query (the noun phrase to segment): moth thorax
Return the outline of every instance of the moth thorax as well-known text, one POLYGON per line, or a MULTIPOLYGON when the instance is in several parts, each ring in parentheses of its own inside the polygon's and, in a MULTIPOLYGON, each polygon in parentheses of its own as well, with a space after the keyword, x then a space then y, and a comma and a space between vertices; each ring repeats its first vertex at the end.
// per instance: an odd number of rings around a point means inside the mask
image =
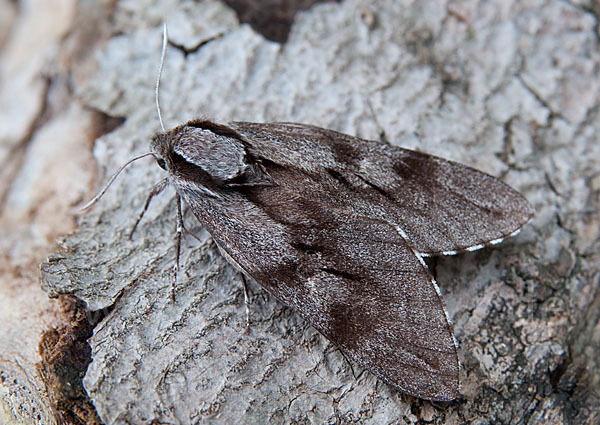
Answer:
POLYGON ((233 179, 242 174, 247 167, 245 148, 240 140, 234 137, 217 134, 210 130, 201 128, 187 126, 181 131, 179 140, 173 146, 174 151, 190 163, 201 168, 213 178, 224 182, 233 179))

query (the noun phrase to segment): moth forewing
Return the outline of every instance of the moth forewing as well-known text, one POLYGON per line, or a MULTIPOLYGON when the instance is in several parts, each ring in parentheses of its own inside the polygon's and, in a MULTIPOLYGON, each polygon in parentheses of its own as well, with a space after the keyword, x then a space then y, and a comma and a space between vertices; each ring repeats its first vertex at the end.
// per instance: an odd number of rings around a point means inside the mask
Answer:
POLYGON ((424 255, 438 255, 448 252, 466 252, 470 247, 492 244, 515 233, 533 216, 533 209, 524 197, 500 180, 472 168, 431 155, 391 146, 389 144, 361 139, 318 127, 291 123, 279 123, 265 124, 236 122, 231 125, 250 142, 252 150, 263 153, 269 160, 279 160, 282 166, 301 169, 310 174, 318 174, 319 178, 313 186, 321 188, 312 195, 333 206, 388 220, 400 228, 416 251, 424 255))

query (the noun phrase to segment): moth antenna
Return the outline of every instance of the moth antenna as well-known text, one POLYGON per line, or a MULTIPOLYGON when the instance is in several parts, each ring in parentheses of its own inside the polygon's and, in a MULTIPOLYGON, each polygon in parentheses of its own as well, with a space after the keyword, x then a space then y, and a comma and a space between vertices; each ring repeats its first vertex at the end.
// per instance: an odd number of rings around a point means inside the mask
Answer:
POLYGON ((152 155, 154 156, 156 154, 153 152, 148 152, 131 159, 121 166, 111 177, 107 182, 95 196, 83 206, 80 210, 82 212, 88 209, 94 205, 105 193, 120 173, 130 164, 135 161, 144 157, 152 155))
POLYGON ((163 25, 163 40, 162 47, 161 56, 157 78, 155 90, 155 99, 157 112, 160 125, 162 131, 165 132, 165 128, 163 122, 160 108, 159 97, 159 91, 161 75, 162 73, 168 40, 167 30, 167 26, 166 21, 163 25))

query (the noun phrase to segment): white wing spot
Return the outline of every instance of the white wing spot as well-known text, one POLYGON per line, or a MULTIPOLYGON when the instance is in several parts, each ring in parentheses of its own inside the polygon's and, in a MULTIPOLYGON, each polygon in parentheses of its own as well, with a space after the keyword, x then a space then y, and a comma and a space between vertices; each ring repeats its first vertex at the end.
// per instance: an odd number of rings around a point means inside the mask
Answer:
POLYGON ((428 269, 427 265, 423 259, 424 256, 429 256, 427 255, 423 255, 415 250, 410 245, 410 243, 407 234, 397 225, 393 223, 391 223, 394 227, 396 230, 407 243, 415 256, 416 256, 421 264, 427 269, 428 269))
POLYGON ((394 224, 393 225, 398 233, 408 242, 409 240, 407 235, 398 225, 394 224))
POLYGON ((458 254, 456 253, 458 252, 454 250, 451 250, 447 251, 443 251, 442 254, 443 255, 449 256, 454 255, 458 254))
MULTIPOLYGON (((434 286, 435 289, 438 296, 442 297, 442 294, 440 289, 435 279, 433 278, 432 277, 431 281, 434 286)), ((445 308, 444 309, 445 311, 445 308)), ((447 313, 446 314, 447 316, 447 313)))
MULTIPOLYGON (((444 302, 442 296, 441 291, 435 279, 432 278, 431 281, 438 295, 442 300, 442 305, 445 316, 448 324, 452 327, 452 322, 450 318, 444 302)), ((451 332, 455 348, 458 350, 458 343, 455 337, 454 332, 451 332)))
POLYGON ((465 250, 470 252, 478 250, 484 248, 485 245, 483 244, 480 244, 476 245, 466 248, 467 249, 465 250))
POLYGON ((500 238, 492 240, 488 243, 491 245, 495 245, 500 243, 506 238, 502 237, 504 238, 500 238))
POLYGON ((515 236, 520 233, 522 229, 520 228, 516 230, 509 235, 508 236, 508 237, 512 237, 515 236))

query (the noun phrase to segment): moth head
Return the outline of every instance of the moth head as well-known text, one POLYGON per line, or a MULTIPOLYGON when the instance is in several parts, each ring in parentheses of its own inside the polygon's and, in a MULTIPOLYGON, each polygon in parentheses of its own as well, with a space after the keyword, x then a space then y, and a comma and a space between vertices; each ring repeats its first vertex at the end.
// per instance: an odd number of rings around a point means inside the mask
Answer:
POLYGON ((169 141, 173 136, 173 131, 168 131, 166 132, 158 132, 154 135, 150 144, 151 150, 154 154, 155 159, 158 165, 163 169, 168 171, 167 162, 169 151, 169 141))

